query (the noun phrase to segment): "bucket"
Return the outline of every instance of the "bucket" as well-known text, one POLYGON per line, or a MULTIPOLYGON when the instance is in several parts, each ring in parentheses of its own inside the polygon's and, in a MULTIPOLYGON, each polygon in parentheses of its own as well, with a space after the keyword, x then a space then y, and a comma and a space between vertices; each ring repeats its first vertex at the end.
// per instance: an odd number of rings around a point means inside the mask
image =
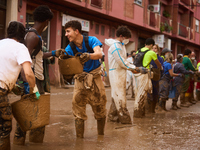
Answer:
POLYGON ((58 61, 60 73, 65 76, 65 75, 68 76, 72 76, 76 74, 79 74, 83 72, 83 66, 80 61, 79 56, 76 55, 80 54, 83 54, 81 53, 75 53, 77 54, 74 56, 68 55, 62 56, 60 57, 64 57, 61 59, 58 60, 60 61, 58 61), (65 58, 67 59, 62 59, 65 58))
POLYGON ((50 116, 50 93, 44 94, 43 96, 42 94, 38 100, 33 100, 30 96, 22 97, 22 99, 11 104, 12 108, 12 111, 13 115, 23 131, 25 131, 37 128, 42 127, 49 124, 50 116))
POLYGON ((158 68, 151 68, 152 73, 153 71, 153 76, 152 80, 157 81, 159 81, 161 77, 160 69, 158 68))

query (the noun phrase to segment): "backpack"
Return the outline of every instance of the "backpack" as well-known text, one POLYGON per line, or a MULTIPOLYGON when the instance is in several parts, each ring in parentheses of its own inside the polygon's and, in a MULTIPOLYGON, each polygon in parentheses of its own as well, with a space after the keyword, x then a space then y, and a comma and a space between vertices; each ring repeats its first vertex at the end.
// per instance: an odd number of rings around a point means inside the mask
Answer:
POLYGON ((141 66, 146 67, 149 65, 149 63, 147 66, 143 66, 143 61, 144 55, 150 50, 147 50, 143 52, 142 53, 141 49, 139 49, 137 54, 135 55, 134 62, 133 64, 137 67, 143 67, 141 66))
MULTIPOLYGON (((88 52, 90 53, 94 53, 93 49, 89 46, 88 40, 88 36, 84 36, 83 34, 83 37, 85 41, 85 45, 87 49, 88 52)), ((78 52, 74 43, 72 42, 69 43, 69 44, 71 48, 73 51, 74 55, 78 52)))
POLYGON ((41 49, 42 51, 42 41, 41 37, 35 29, 28 29, 27 28, 26 33, 30 32, 34 32, 39 38, 39 42, 35 49, 31 54, 31 59, 34 59, 37 54, 38 54, 41 49))

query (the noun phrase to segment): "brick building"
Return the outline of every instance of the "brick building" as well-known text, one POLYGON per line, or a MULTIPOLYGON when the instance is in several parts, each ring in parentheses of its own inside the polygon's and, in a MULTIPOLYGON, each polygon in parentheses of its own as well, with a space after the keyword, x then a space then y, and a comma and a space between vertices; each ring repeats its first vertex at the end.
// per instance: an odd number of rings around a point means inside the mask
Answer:
MULTIPOLYGON (((5 28, 9 21, 13 20, 17 20, 23 23, 28 29, 33 23, 32 14, 34 9, 39 5, 48 5, 54 13, 54 17, 50 23, 48 29, 43 35, 43 39, 46 43, 50 51, 59 48, 64 48, 67 46, 68 42, 64 34, 64 24, 69 20, 75 19, 81 21, 83 29, 83 33, 91 36, 95 36, 104 44, 103 49, 105 54, 107 54, 108 47, 104 43, 105 38, 115 38, 115 31, 119 25, 126 25, 132 30, 132 37, 129 44, 127 46, 127 52, 143 47, 146 38, 153 37, 158 45, 162 48, 166 47, 173 50, 175 56, 179 53, 183 53, 184 49, 188 48, 196 52, 198 61, 200 58, 200 37, 199 33, 200 9, 200 0, 0 0, 0 38, 5 37, 5 28)), ((55 65, 50 66, 50 77, 52 85, 60 82, 60 76, 57 61, 55 65)), ((106 61, 107 63, 107 56, 106 61)))

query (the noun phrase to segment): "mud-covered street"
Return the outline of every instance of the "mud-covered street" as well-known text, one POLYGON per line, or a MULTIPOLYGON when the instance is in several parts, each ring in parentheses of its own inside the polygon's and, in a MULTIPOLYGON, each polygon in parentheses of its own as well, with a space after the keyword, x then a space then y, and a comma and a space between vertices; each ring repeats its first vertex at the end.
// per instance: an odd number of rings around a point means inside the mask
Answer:
MULTIPOLYGON (((93 116, 93 112, 88 104, 87 111, 88 119, 85 124, 85 139, 76 139, 75 133, 74 118, 72 112, 72 104, 71 104, 73 93, 73 88, 58 88, 52 87, 51 100, 51 107, 50 124, 46 128, 44 142, 43 144, 33 144, 28 141, 28 133, 25 146, 10 145, 12 150, 113 150, 117 149, 124 150, 131 150, 146 149, 150 150, 165 149, 189 149, 187 150, 195 149, 193 150, 200 149, 200 102, 188 108, 183 108, 180 110, 167 112, 165 113, 148 114, 143 118, 133 118, 133 109, 134 101, 130 98, 130 94, 126 97, 128 98, 127 104, 133 123, 132 125, 126 125, 109 122, 106 123, 105 132, 105 136, 98 136, 97 133, 96 121, 93 116)), ((108 111, 111 101, 110 92, 110 88, 106 88, 107 100, 108 98, 107 107, 108 111)), ((16 121, 13 118, 13 129, 11 133, 11 143, 13 143, 13 139, 16 121)), ((11 102, 18 98, 13 95, 9 96, 11 102)), ((170 109, 171 105, 171 99, 167 103, 167 108, 170 109)))

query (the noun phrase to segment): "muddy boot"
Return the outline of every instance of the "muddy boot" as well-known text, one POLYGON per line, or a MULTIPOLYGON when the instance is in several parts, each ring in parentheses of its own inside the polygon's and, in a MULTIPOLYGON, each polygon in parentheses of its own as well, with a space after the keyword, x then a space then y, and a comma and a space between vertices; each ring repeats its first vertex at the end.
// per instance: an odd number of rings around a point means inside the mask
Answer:
POLYGON ((183 107, 190 107, 188 106, 190 105, 186 104, 185 99, 185 93, 181 92, 183 93, 180 93, 180 99, 181 103, 180 106, 183 107))
POLYGON ((196 100, 199 101, 200 101, 200 91, 198 90, 196 90, 196 100))
POLYGON ((118 114, 119 118, 119 122, 121 122, 123 124, 132 124, 130 115, 127 108, 120 108, 118 114))
POLYGON ((155 113, 156 105, 157 104, 156 101, 152 101, 151 109, 151 113, 155 113))
POLYGON ((190 97, 185 97, 185 103, 189 105, 190 106, 192 106, 193 103, 192 102, 190 99, 192 98, 190 97))
POLYGON ((18 145, 24 145, 25 144, 26 132, 22 131, 22 130, 19 125, 20 124, 16 123, 16 128, 14 137, 13 144, 18 145))
POLYGON ((163 99, 163 110, 168 111, 170 111, 166 109, 166 101, 169 99, 167 98, 168 99, 163 99))
POLYGON ((163 110, 164 106, 164 102, 163 99, 160 98, 160 100, 158 106, 157 112, 165 112, 164 108, 163 110))
POLYGON ((37 128, 30 131, 29 134, 29 141, 35 143, 43 143, 44 136, 45 130, 45 126, 43 127, 37 128))
POLYGON ((177 106, 176 108, 177 104, 175 103, 178 103, 174 100, 173 100, 171 109, 173 110, 177 110, 177 106))
POLYGON ((192 92, 191 97, 191 102, 195 104, 197 103, 197 102, 194 97, 194 94, 192 92))
POLYGON ((0 150, 10 150, 10 135, 5 138, 0 138, 0 150))
POLYGON ((105 123, 106 118, 101 118, 103 119, 97 120, 97 123, 98 135, 104 135, 104 131, 105 123))
POLYGON ((110 122, 119 122, 118 112, 117 111, 113 98, 112 99, 112 100, 110 108, 108 115, 108 117, 107 121, 110 122))
POLYGON ((76 119, 75 122, 76 134, 77 138, 83 138, 84 136, 84 120, 80 119, 76 119))

